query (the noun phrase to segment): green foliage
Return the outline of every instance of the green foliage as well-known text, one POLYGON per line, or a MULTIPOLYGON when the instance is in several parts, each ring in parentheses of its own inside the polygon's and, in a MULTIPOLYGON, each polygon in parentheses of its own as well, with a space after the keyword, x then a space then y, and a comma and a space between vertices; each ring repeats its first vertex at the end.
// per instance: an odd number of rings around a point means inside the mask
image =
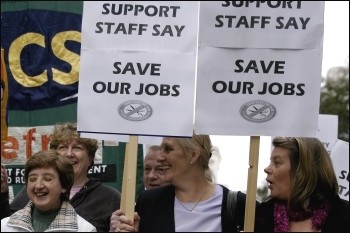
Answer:
POLYGON ((335 67, 330 69, 327 74, 327 78, 325 79, 321 88, 320 103, 320 114, 338 115, 338 138, 345 141, 349 142, 349 66, 345 67, 335 67))

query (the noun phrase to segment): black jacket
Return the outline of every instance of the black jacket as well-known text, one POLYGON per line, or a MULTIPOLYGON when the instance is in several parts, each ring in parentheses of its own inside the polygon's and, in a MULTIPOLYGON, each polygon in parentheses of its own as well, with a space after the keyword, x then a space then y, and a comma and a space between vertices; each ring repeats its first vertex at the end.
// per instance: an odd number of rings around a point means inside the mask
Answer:
MULTIPOLYGON (((331 200, 331 205, 328 216, 321 231, 324 232, 343 232, 349 230, 349 202, 342 200, 338 195, 331 200)), ((270 199, 269 201, 263 202, 258 206, 256 210, 255 225, 255 232, 274 232, 274 207, 275 199, 270 199)))
POLYGON ((8 192, 4 193, 1 192, 0 195, 0 218, 2 219, 6 217, 10 216, 10 212, 9 199, 9 194, 8 192))
MULTIPOLYGON (((167 185, 155 189, 147 190, 141 192, 138 197, 135 209, 136 212, 138 212, 140 219, 139 232, 175 232, 174 207, 175 191, 175 187, 171 185, 167 185)), ((228 189, 223 186, 223 197, 221 211, 222 232, 236 232, 236 227, 232 221, 227 213, 227 199, 228 189)), ((238 207, 236 216, 238 216, 241 227, 243 230, 244 223, 245 201, 246 195, 240 191, 237 198, 238 207)))

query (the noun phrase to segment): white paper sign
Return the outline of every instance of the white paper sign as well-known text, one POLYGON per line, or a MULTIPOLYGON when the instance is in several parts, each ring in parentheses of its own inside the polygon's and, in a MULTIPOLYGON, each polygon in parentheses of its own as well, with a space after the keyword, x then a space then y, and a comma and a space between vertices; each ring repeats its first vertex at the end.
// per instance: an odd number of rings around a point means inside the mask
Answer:
POLYGON ((192 136, 193 129, 196 49, 196 45, 198 18, 198 2, 132 2, 114 1, 112 2, 84 2, 82 33, 82 43, 78 106, 78 130, 85 133, 108 134, 117 134, 145 136, 192 136))
POLYGON ((338 116, 336 115, 330 115, 320 114, 319 117, 318 121, 318 125, 317 138, 322 142, 329 154, 331 153, 332 148, 337 140, 338 138, 338 116))
POLYGON ((87 50, 81 58, 81 76, 79 84, 78 113, 78 130, 93 133, 113 133, 139 135, 172 135, 187 136, 192 135, 193 125, 195 61, 193 54, 137 52, 118 52, 118 57, 113 51, 101 50, 95 51, 87 50), (146 74, 139 75, 138 66, 144 70, 148 67, 146 74), (120 66, 121 73, 125 69, 125 75, 112 73, 117 72, 120 66), (138 75, 133 75, 131 70, 135 70, 138 75), (121 64, 116 68, 116 63, 121 64), (131 63, 134 68, 130 69, 131 63), (94 59, 100 57, 104 59, 94 59), (90 61, 94 61, 93 66, 90 61))
POLYGON ((341 140, 337 140, 331 151, 331 157, 333 164, 334 169, 336 174, 339 186, 339 194, 342 199, 350 201, 349 200, 349 143, 341 140))
POLYGON ((200 10, 199 46, 206 46, 236 48, 267 48, 290 49, 311 49, 318 48, 323 41, 323 23, 324 1, 201 1, 200 10))
POLYGON ((321 74, 321 57, 320 50, 283 50, 261 49, 232 49, 205 47, 200 47, 199 50, 195 129, 197 133, 217 135, 237 135, 248 136, 252 135, 269 136, 283 135, 288 136, 316 136, 319 108, 321 74))
POLYGON ((296 1, 291 2, 281 1, 223 1, 219 2, 201 2, 200 11, 200 21, 196 107, 195 132, 205 134, 225 135, 288 136, 316 136, 319 105, 322 57, 323 27, 323 17, 324 3, 319 1, 315 4, 296 1))
POLYGON ((190 51, 195 52, 197 44, 198 12, 199 2, 195 1, 186 1, 188 2, 175 1, 84 1, 83 17, 82 22, 82 48, 93 49, 110 49, 140 51, 172 51, 183 52, 190 51))

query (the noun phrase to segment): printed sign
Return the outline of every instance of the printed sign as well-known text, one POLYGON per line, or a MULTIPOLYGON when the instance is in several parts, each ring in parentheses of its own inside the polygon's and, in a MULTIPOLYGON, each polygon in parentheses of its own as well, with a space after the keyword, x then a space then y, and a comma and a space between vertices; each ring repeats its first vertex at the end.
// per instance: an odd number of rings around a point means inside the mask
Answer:
POLYGON ((337 140, 338 140, 338 116, 336 115, 330 115, 320 114, 319 117, 318 121, 318 125, 317 138, 322 142, 329 154, 331 153, 332 148, 337 140))
POLYGON ((221 135, 264 136, 316 136, 319 108, 322 56, 323 16, 324 3, 288 2, 225 1, 223 2, 201 2, 200 10, 198 63, 195 126, 195 132, 201 134, 221 135))
POLYGON ((331 157, 338 182, 339 186, 339 196, 343 199, 349 201, 349 143, 341 140, 337 140, 332 149, 331 153, 331 157))
POLYGON ((78 130, 84 133, 133 135, 144 136, 191 136, 193 131, 196 47, 198 20, 198 2, 128 2, 96 2, 84 2, 84 8, 82 30, 82 43, 78 106, 78 130))
POLYGON ((233 48, 251 48, 298 49, 311 49, 318 48, 323 41, 323 20, 324 2, 294 1, 201 1, 200 6, 200 18, 199 41, 200 46, 207 46, 233 48))

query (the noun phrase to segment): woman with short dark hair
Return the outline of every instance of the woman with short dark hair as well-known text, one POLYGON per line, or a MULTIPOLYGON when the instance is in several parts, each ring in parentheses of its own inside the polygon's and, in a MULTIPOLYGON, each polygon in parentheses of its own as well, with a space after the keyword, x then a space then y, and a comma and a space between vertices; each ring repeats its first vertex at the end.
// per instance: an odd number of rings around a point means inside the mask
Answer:
POLYGON ((85 232, 96 232, 96 228, 82 217, 76 213, 73 207, 69 202, 69 193, 73 183, 74 173, 72 165, 64 158, 58 155, 56 151, 51 150, 47 151, 41 151, 33 155, 27 162, 25 168, 25 181, 27 194, 30 200, 24 208, 1 220, 1 232, 19 232, 24 231, 35 232, 52 231, 57 232, 62 231, 85 232))

